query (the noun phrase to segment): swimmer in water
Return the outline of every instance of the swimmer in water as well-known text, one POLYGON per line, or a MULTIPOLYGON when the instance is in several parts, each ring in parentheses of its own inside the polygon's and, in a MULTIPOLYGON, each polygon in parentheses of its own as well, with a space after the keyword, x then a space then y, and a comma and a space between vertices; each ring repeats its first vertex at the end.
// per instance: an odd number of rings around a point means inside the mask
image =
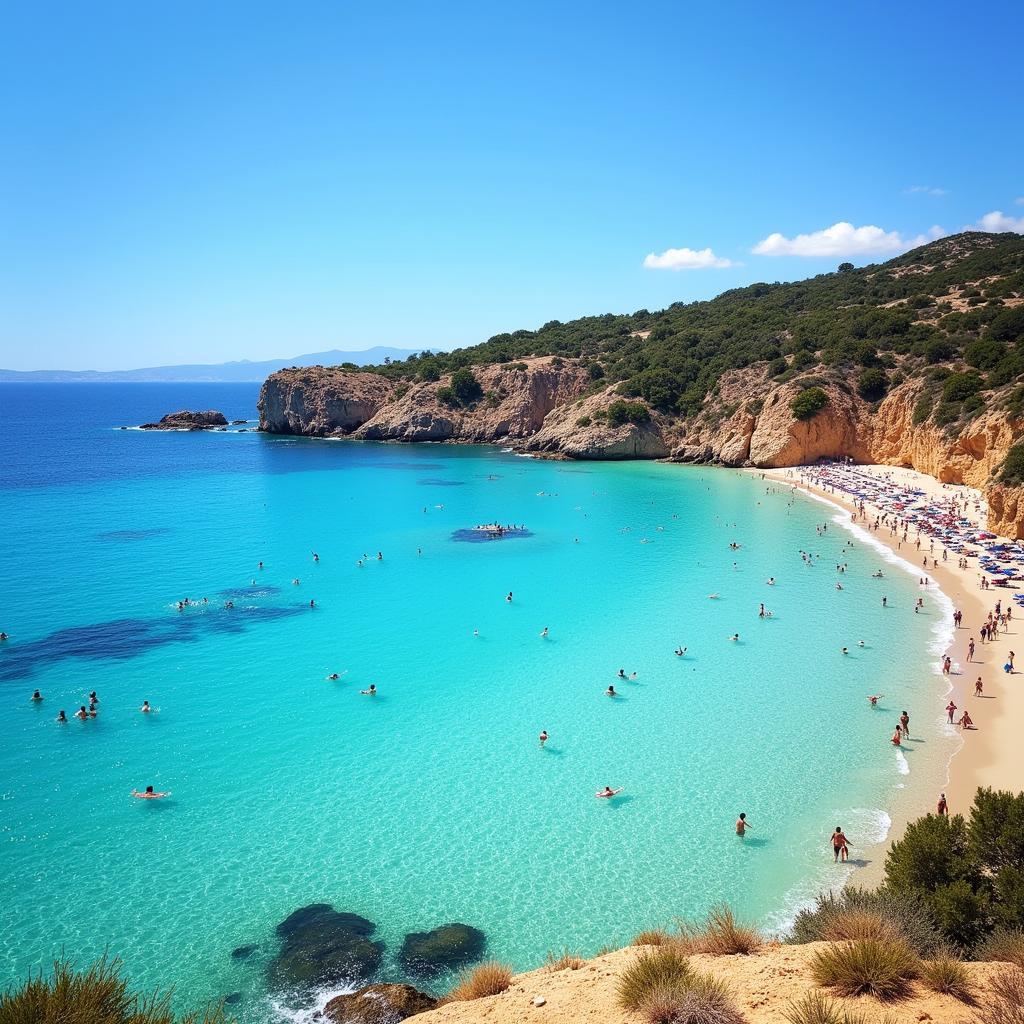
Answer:
POLYGON ((318 553, 314 551, 312 555, 314 562, 319 562, 319 557, 318 553))
POLYGON ((261 571, 263 569, 264 565, 263 561, 259 561, 258 563, 258 567, 261 571))
POLYGON ((512 591, 509 591, 505 599, 507 603, 511 603, 513 600, 513 595, 512 591))
POLYGON ((603 790, 595 794, 596 797, 601 798, 611 798, 622 792, 622 788, 616 789, 606 786, 603 790))
POLYGON ((41 693, 37 688, 33 693, 30 699, 33 702, 39 702, 43 700, 41 693))
POLYGON ((679 657, 685 656, 687 649, 686 647, 676 647, 675 654, 679 657))
POLYGON ((746 830, 753 827, 746 820, 746 813, 740 813, 735 826, 735 831, 738 836, 743 837, 746 830))
POLYGON ((739 640, 739 635, 740 634, 736 633, 734 634, 728 638, 731 642, 738 642, 739 640))
POLYGON ((315 608, 315 603, 314 599, 310 599, 309 606, 311 608, 315 608))
POLYGON ((543 748, 548 739, 548 734, 546 730, 542 730, 539 736, 539 744, 541 748, 543 748))
POLYGON ((896 747, 901 746, 902 738, 902 732, 899 723, 897 723, 891 741, 892 745, 896 747))
POLYGON ((66 723, 68 720, 65 712, 62 708, 59 712, 55 722, 62 723, 66 723))
POLYGON ((549 633, 548 627, 544 627, 540 634, 540 638, 547 638, 549 633))
POLYGON ((844 647, 841 650, 841 652, 844 656, 849 654, 848 648, 844 647))
POLYGON ((339 673, 335 672, 328 675, 326 679, 330 681, 335 681, 340 678, 339 673))
POLYGON ((867 699, 873 707, 877 706, 878 700, 884 697, 884 695, 867 695, 867 699))
POLYGON ((0 642, 5 641, 9 639, 9 635, 5 632, 0 632, 0 642))
POLYGON ((132 796, 139 799, 158 799, 170 796, 170 791, 155 792, 153 785, 147 785, 144 792, 132 791, 132 796))
POLYGON ((363 695, 369 695, 376 696, 377 692, 375 684, 371 684, 368 689, 359 691, 363 695))
POLYGON ((292 581, 292 585, 300 585, 300 579, 295 577, 292 581))
POLYGON ((858 646, 863 648, 865 645, 865 641, 863 640, 859 640, 858 642, 858 646))
POLYGON ((74 717, 75 717, 81 720, 86 720, 89 716, 89 715, 84 705, 80 706, 79 710, 75 712, 74 717))
POLYGON ((719 596, 718 592, 707 595, 709 600, 710 599, 718 599, 719 596))
POLYGON ((622 679, 626 679, 626 675, 624 669, 620 668, 617 673, 618 678, 622 679))
POLYGON ((766 581, 767 585, 775 585, 775 577, 771 577, 766 581))
POLYGON ((96 691, 91 691, 88 698, 91 704, 98 704, 99 700, 96 691))
POLYGON ((613 685, 610 685, 605 692, 605 695, 611 697, 617 697, 618 695, 613 685))
POLYGON ((150 704, 148 700, 144 700, 140 708, 140 713, 150 713, 152 710, 150 704))

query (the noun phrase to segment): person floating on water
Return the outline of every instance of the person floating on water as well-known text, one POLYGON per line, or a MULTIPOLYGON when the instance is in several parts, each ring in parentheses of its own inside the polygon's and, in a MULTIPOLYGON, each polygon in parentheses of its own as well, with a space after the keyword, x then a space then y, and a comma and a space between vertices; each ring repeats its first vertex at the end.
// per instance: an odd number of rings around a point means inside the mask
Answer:
POLYGON ((333 672, 326 677, 327 680, 332 681, 337 681, 340 677, 339 673, 333 672))
POLYGON ((140 708, 140 713, 150 713, 152 710, 149 701, 144 699, 144 700, 140 708))
POLYGON ((750 824, 746 819, 746 813, 744 812, 739 814, 735 827, 736 833, 739 837, 744 837, 746 830, 752 828, 750 824))
POLYGON ((505 599, 507 603, 512 603, 513 599, 513 592, 509 591, 505 599))
POLYGON ((547 638, 549 634, 548 627, 545 626, 541 632, 540 635, 541 638, 547 638))
POLYGON ((687 651, 687 647, 680 646, 676 648, 675 653, 678 657, 684 657, 687 651))
POLYGON ((611 798, 622 792, 622 788, 614 789, 610 787, 606 786, 603 790, 596 793, 595 796, 599 798, 611 798))
POLYGON ((837 863, 840 859, 845 863, 848 858, 848 850, 851 845, 843 832, 841 827, 837 827, 831 837, 831 841, 834 853, 834 859, 837 863))
POLYGON ((363 695, 367 695, 376 696, 377 692, 375 684, 371 684, 368 689, 359 691, 363 695))
POLYGON ((133 790, 131 795, 135 798, 140 799, 159 799, 167 797, 171 795, 170 791, 155 792, 153 785, 147 785, 144 792, 133 790))
POLYGON ((883 695, 867 695, 867 699, 873 707, 877 706, 878 700, 885 696, 883 695))

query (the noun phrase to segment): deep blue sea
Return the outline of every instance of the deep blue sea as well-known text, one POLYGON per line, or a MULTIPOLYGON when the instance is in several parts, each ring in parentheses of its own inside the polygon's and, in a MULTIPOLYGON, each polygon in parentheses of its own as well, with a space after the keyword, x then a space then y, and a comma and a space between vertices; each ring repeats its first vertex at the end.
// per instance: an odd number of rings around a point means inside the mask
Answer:
POLYGON ((313 997, 269 985, 266 968, 280 948, 274 927, 294 909, 320 901, 371 920, 385 949, 379 977, 401 978, 396 956, 405 934, 457 920, 484 930, 488 954, 526 969, 565 947, 585 953, 728 900, 745 919, 778 928, 801 902, 877 857, 894 806, 930 806, 953 749, 937 713, 943 691, 932 648, 945 629, 941 602, 929 598, 923 615, 909 614, 919 593, 914 575, 840 528, 828 506, 770 488, 756 474, 649 463, 604 464, 539 461, 490 447, 405 446, 271 437, 254 432, 160 433, 121 430, 181 408, 219 408, 230 419, 256 420, 256 385, 0 385, 0 628, 11 637, 0 645, 0 983, 17 981, 62 951, 83 963, 109 949, 140 988, 173 985, 181 1010, 232 994, 243 1022, 292 1016, 313 997), (850 834, 856 858, 847 869, 833 866, 827 838, 838 823, 850 834), (909 709, 919 739, 896 752, 888 741, 900 710, 909 709), (96 719, 56 724, 59 709, 73 713, 94 689, 100 700, 96 719), (472 527, 493 521, 525 525, 524 534, 484 541, 472 527), (172 795, 157 802, 131 798, 147 784, 172 795), (754 826, 745 841, 732 828, 741 810, 754 826), (603 785, 624 788, 616 800, 594 799, 603 785), (229 956, 244 943, 258 947, 247 960, 229 956), (872 691, 888 694, 876 710, 864 698, 872 691))

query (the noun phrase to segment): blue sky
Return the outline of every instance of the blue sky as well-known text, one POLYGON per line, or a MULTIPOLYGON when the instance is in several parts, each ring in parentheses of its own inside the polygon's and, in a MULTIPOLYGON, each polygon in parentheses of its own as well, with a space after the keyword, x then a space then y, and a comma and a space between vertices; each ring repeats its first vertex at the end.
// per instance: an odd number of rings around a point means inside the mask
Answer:
POLYGON ((951 232, 973 223, 1024 231, 1023 10, 1017 3, 702 4, 637 2, 389 3, 96 3, 7 5, 0 78, 4 109, 0 182, 0 366, 11 368, 101 368, 290 355, 332 347, 453 347, 556 318, 666 306, 758 280, 788 280, 828 270, 847 257, 858 264, 886 258, 938 227, 951 232))

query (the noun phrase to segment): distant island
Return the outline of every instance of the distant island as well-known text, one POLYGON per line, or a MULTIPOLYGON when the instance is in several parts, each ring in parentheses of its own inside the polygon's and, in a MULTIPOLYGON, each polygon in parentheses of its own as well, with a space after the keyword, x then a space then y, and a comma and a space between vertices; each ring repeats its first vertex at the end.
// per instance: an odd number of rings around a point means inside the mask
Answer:
POLYGON ((350 364, 355 367, 406 359, 418 350, 377 346, 358 351, 331 350, 290 357, 258 361, 243 360, 214 364, 186 364, 111 371, 81 370, 44 370, 22 371, 0 369, 0 382, 35 382, 48 383, 71 382, 261 382, 269 375, 285 367, 350 364))

